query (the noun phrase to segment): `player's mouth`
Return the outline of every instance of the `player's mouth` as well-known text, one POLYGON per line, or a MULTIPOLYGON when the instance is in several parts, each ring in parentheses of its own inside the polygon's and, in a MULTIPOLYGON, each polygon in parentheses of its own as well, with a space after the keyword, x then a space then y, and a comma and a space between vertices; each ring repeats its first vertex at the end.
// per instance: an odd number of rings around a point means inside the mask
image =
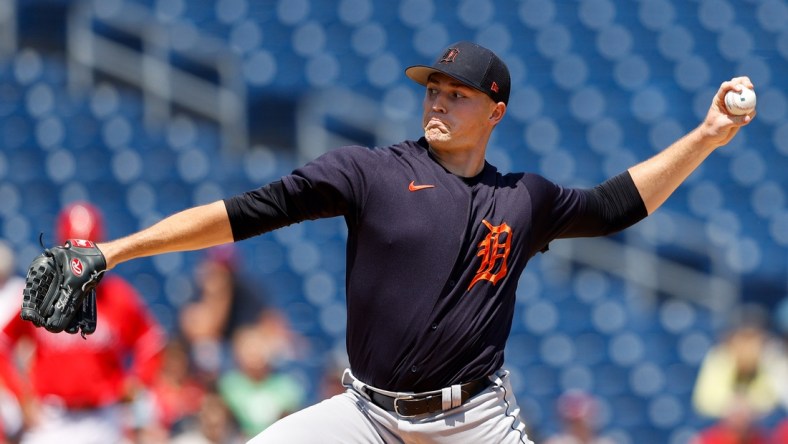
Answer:
POLYGON ((443 132, 448 132, 447 125, 441 120, 437 118, 433 117, 426 124, 424 128, 426 132, 426 130, 437 130, 443 132))

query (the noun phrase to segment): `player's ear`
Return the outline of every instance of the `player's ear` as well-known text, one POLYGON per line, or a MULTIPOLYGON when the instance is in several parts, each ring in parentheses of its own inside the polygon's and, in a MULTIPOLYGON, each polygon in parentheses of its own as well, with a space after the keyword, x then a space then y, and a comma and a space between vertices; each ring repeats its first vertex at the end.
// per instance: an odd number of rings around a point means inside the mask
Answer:
POLYGON ((493 125, 497 125, 505 114, 507 106, 504 102, 497 102, 494 107, 491 111, 489 119, 493 125))

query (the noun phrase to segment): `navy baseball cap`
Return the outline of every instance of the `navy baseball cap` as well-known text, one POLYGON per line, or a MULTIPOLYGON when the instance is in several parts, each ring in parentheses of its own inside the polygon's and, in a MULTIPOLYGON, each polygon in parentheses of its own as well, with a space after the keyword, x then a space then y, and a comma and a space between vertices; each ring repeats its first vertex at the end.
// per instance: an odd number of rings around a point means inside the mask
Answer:
POLYGON ((506 64, 491 50, 467 41, 462 41, 450 44, 432 66, 416 65, 408 67, 404 72, 408 77, 421 85, 425 85, 430 75, 437 72, 447 75, 464 84, 480 91, 491 97, 493 101, 508 104, 510 89, 510 75, 506 64))

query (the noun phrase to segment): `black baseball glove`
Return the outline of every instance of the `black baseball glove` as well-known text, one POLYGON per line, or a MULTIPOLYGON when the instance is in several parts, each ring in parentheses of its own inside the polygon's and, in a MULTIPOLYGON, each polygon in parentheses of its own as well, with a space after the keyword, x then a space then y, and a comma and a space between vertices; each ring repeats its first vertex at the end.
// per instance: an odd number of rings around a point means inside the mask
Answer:
POLYGON ((95 288, 101 279, 106 268, 106 262, 102 252, 90 241, 73 239, 66 241, 65 245, 47 249, 33 260, 28 270, 23 297, 21 315, 22 319, 30 321, 38 327, 43 327, 54 333, 64 331, 74 334, 80 331, 83 337, 95 331, 97 322, 96 297, 95 288))

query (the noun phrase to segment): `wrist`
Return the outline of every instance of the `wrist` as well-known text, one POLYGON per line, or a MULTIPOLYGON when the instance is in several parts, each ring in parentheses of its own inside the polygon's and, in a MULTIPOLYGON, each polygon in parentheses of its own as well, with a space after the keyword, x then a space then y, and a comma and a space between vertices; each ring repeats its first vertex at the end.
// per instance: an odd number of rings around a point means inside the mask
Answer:
POLYGON ((104 258, 106 266, 106 270, 112 269, 117 263, 115 257, 114 250, 111 243, 96 243, 95 246, 100 251, 104 258))
POLYGON ((699 125, 696 129, 689 133, 687 137, 691 138, 692 145, 704 151, 711 152, 718 148, 722 145, 718 132, 712 123, 704 121, 701 125, 699 125))

